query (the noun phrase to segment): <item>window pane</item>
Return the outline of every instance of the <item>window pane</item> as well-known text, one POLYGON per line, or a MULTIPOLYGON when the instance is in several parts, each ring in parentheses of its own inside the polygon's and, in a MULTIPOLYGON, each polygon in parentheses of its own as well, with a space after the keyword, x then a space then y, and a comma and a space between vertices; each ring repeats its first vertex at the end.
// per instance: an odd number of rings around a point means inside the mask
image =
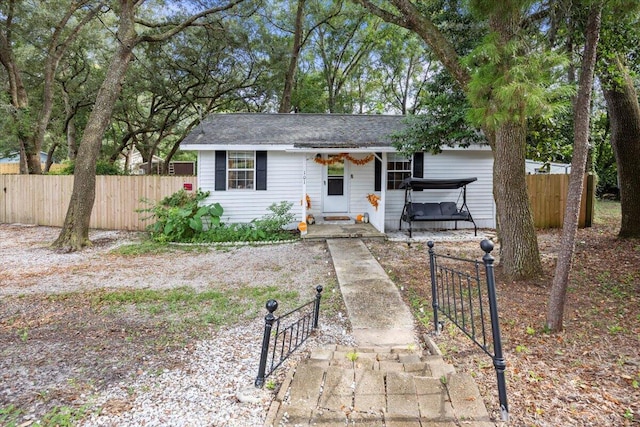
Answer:
MULTIPOLYGON (((328 165, 327 172, 328 176, 344 176, 344 159, 340 159, 334 163, 328 165)), ((336 156, 330 156, 327 158, 331 159, 335 157, 336 156)))
POLYGON ((253 189, 254 181, 254 171, 229 171, 229 189, 253 189))
POLYGON ((399 189, 403 180, 411 176, 411 160, 400 155, 396 154, 389 154, 387 164, 387 189, 399 189))
POLYGON ((344 178, 340 177, 333 177, 328 179, 328 196, 340 196, 344 194, 344 178))
POLYGON ((229 151, 228 166, 229 169, 254 169, 254 152, 248 151, 229 151))
POLYGON ((252 151, 230 151, 228 154, 228 183, 229 189, 254 189, 255 157, 255 153, 252 151))

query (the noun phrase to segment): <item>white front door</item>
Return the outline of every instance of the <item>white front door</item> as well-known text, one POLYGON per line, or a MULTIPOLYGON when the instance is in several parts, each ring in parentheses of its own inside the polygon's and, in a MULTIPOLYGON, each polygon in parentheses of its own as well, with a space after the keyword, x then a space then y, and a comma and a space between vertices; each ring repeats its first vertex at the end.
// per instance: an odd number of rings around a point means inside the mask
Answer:
POLYGON ((325 159, 329 162, 324 168, 323 191, 323 211, 327 213, 348 213, 348 163, 342 158, 332 155, 327 155, 325 159))

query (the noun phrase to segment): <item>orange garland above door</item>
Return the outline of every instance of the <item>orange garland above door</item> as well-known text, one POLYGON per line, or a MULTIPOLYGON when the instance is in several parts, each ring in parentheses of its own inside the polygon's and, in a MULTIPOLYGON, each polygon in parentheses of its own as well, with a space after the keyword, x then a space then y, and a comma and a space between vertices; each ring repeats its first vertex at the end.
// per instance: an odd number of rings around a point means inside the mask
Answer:
POLYGON ((357 159, 346 153, 339 153, 341 154, 335 155, 328 159, 324 159, 320 157, 314 158, 314 161, 319 164, 326 165, 331 165, 345 159, 356 165, 364 165, 370 162, 375 158, 374 154, 370 154, 362 159, 357 159))

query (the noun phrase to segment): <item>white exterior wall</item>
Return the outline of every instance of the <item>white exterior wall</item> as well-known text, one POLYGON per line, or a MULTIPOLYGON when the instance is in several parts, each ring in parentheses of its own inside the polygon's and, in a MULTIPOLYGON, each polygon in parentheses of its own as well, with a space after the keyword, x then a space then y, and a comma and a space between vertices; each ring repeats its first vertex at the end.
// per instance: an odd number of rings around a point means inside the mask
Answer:
MULTIPOLYGON (((367 200, 367 194, 374 193, 375 185, 375 179, 374 175, 375 171, 375 162, 373 160, 368 163, 363 165, 349 164, 349 175, 347 178, 350 184, 350 191, 349 210, 352 215, 364 214, 365 212, 369 212, 376 209, 367 200)), ((362 158, 365 156, 359 155, 354 155, 355 158, 362 158)))
MULTIPOLYGON (((200 188, 204 191, 210 191, 210 195, 204 203, 220 203, 224 210, 221 220, 225 223, 244 223, 261 218, 270 213, 268 207, 275 203, 286 201, 293 203, 292 210, 299 222, 302 218, 302 208, 301 204, 303 184, 303 154, 269 151, 267 157, 267 190, 237 190, 215 191, 215 151, 200 151, 198 161, 198 180, 200 188)), ((307 193, 312 199, 312 212, 313 210, 313 180, 308 179, 311 171, 307 170, 307 193)))
POLYGON ((571 164, 553 163, 548 163, 546 166, 548 166, 548 171, 546 171, 545 167, 545 163, 531 160, 526 160, 525 163, 526 173, 529 174, 547 173, 552 174, 570 174, 571 170, 571 164))
POLYGON ((323 166, 317 163, 313 160, 315 156, 308 153, 306 153, 299 156, 304 156, 307 167, 307 193, 311 199, 311 208, 306 214, 313 214, 317 219, 322 215, 322 200, 323 178, 323 166))
MULTIPOLYGON (((479 228, 495 228, 495 205, 493 197, 493 157, 490 150, 464 150, 446 150, 436 156, 425 153, 424 162, 424 179, 448 179, 477 177, 477 181, 473 182, 467 186, 467 205, 474 220, 479 228)), ((398 230, 400 218, 404 204, 405 190, 387 190, 386 217, 385 224, 386 230, 398 230)), ((458 208, 462 203, 462 189, 453 190, 435 190, 413 191, 412 200, 416 202, 438 202, 449 201, 458 202, 458 208)), ((454 227, 454 221, 448 222, 414 222, 412 229, 449 229, 454 227)), ((473 228, 473 224, 469 222, 459 221, 458 228, 473 228)), ((402 223, 402 229, 408 229, 408 223, 402 223)))
MULTIPOLYGON (((215 165, 215 151, 200 151, 198 157, 198 181, 201 189, 211 193, 206 203, 220 202, 224 210, 222 220, 226 223, 249 222, 269 214, 268 208, 271 204, 286 201, 293 203, 292 211, 296 216, 296 221, 302 221, 303 179, 303 162, 306 162, 306 192, 311 200, 311 208, 306 212, 319 218, 322 214, 323 180, 323 165, 314 162, 314 154, 269 151, 267 161, 267 191, 243 190, 214 191, 215 165)), ((492 190, 492 176, 493 158, 490 150, 447 150, 437 155, 424 154, 424 179, 445 179, 475 177, 479 179, 467 186, 467 202, 470 212, 479 228, 495 228, 495 207, 492 190)), ((366 198, 368 194, 374 193, 374 161, 362 165, 350 164, 348 178, 350 186, 349 212, 353 215, 368 213, 372 221, 383 213, 374 209, 366 198)), ((386 190, 385 231, 397 230, 404 203, 404 190, 386 190)), ((426 190, 422 192, 412 192, 413 200, 420 202, 458 201, 458 206, 462 204, 461 189, 455 190, 426 190)), ((453 222, 414 222, 414 229, 427 228, 453 229, 453 222)), ((471 223, 459 221, 458 228, 474 227, 471 223)), ((406 229, 408 224, 403 223, 401 228, 406 229)))

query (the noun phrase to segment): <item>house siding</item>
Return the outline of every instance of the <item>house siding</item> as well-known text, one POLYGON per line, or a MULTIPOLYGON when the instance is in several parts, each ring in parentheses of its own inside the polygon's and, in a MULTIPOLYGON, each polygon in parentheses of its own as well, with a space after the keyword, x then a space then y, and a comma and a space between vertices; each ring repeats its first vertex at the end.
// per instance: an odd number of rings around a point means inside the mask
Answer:
MULTIPOLYGON (((372 208, 367 199, 368 194, 374 193, 375 185, 375 180, 374 175, 375 171, 374 160, 364 165, 359 165, 351 164, 349 173, 350 185, 350 212, 354 214, 362 214, 372 209, 372 208)), ((357 158, 362 158, 362 156, 353 156, 357 158)))
POLYGON ((311 207, 306 214, 312 214, 318 218, 322 213, 322 201, 323 179, 323 166, 317 163, 313 160, 315 156, 308 154, 305 156, 306 162, 307 176, 306 183, 306 191, 311 200, 311 207))
MULTIPOLYGON (((311 201, 311 208, 306 212, 320 218, 322 214, 323 180, 323 166, 313 161, 314 155, 307 153, 296 153, 269 151, 267 159, 268 169, 266 191, 241 190, 213 191, 215 187, 215 151, 200 151, 198 158, 198 182, 203 191, 211 191, 206 203, 220 202, 224 210, 223 221, 229 223, 249 222, 262 217, 269 213, 268 207, 272 204, 287 201, 293 204, 291 210, 296 216, 296 221, 302 221, 303 158, 306 163, 306 191, 311 201)), ((495 209, 492 190, 492 175, 493 159, 490 151, 450 150, 436 155, 424 154, 424 178, 436 179, 478 177, 476 181, 467 187, 467 205, 479 228, 495 228, 495 209)), ((368 212, 372 215, 374 209, 367 200, 367 195, 374 192, 374 161, 363 165, 349 164, 349 210, 352 215, 368 212)), ((386 190, 385 231, 398 230, 400 217, 404 204, 404 190, 386 190)), ((461 190, 426 190, 413 193, 413 201, 426 202, 457 201, 459 206, 462 202, 461 190)), ((449 229, 453 227, 453 222, 419 222, 413 224, 413 229, 449 229)), ((474 227, 471 223, 460 221, 457 227, 464 228, 474 227)), ((406 228, 407 224, 403 222, 402 227, 406 228)))
POLYGON ((302 191, 302 156, 294 153, 278 152, 270 151, 267 156, 268 173, 266 190, 236 190, 214 191, 215 185, 215 155, 213 151, 201 151, 199 158, 199 182, 202 189, 211 192, 205 203, 220 203, 224 210, 222 221, 226 223, 244 223, 261 218, 271 213, 268 209, 272 204, 287 201, 293 204, 291 210, 296 216, 297 220, 302 219, 300 202, 302 191))
MULTIPOLYGON (((493 199, 492 183, 493 161, 492 153, 487 150, 480 151, 464 150, 447 150, 437 155, 424 154, 424 178, 431 179, 444 179, 478 177, 476 181, 467 186, 467 203, 470 212, 479 228, 495 228, 495 205, 493 199)), ((404 190, 388 190, 386 199, 385 226, 386 230, 397 230, 404 203, 404 190)), ((462 203, 461 189, 454 190, 426 190, 419 192, 413 192, 411 200, 419 202, 430 202, 457 201, 459 207, 462 203)), ((449 229, 453 227, 453 222, 417 222, 412 224, 414 229, 449 229)), ((472 228, 473 224, 468 222, 460 221, 457 228, 472 228)), ((402 227, 407 229, 407 224, 403 222, 402 227)))

